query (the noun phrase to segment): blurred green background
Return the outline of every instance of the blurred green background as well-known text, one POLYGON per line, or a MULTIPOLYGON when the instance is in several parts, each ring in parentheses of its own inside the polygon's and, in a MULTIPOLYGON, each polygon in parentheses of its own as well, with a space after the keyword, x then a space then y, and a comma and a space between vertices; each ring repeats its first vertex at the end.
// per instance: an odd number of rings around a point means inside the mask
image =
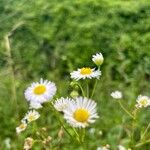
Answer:
MULTIPOLYGON (((93 134, 87 135, 88 147, 93 150, 102 145, 110 144, 112 149, 116 150, 116 146, 121 143, 128 146, 128 141, 127 134, 124 129, 124 124, 129 118, 122 111, 116 103, 111 99, 110 94, 113 90, 120 89, 124 94, 124 104, 130 111, 135 104, 136 97, 141 94, 150 96, 150 48, 149 44, 150 40, 150 0, 58 0, 0 0, 0 39, 1 43, 0 48, 0 121, 0 149, 4 150, 7 149, 19 150, 23 148, 24 137, 29 136, 30 132, 25 132, 17 136, 14 130, 28 109, 27 103, 24 97, 24 91, 29 84, 34 81, 38 81, 42 77, 54 81, 58 87, 57 97, 69 95, 72 89, 69 85, 70 78, 69 73, 77 68, 85 66, 95 67, 91 60, 91 56, 97 52, 102 52, 104 56, 105 60, 102 66, 102 76, 98 85, 94 99, 98 102, 98 110, 101 118, 92 126, 97 132, 93 134), (18 109, 14 105, 13 97, 14 78, 15 80, 15 86, 17 93, 17 99, 18 109), (6 48, 5 36, 10 34, 11 54, 6 48), (103 132, 103 135, 98 134, 100 130, 103 132)), ((37 122, 40 127, 47 126, 50 130, 48 134, 56 136, 59 126, 47 106, 44 107, 42 116, 37 122)), ((142 129, 147 125, 150 120, 149 116, 150 110, 146 109, 139 114, 138 125, 142 129)), ((80 149, 77 145, 68 140, 65 136, 62 143, 63 150, 74 149, 80 149)), ((148 144, 142 147, 143 150, 150 150, 150 145, 148 144)), ((34 147, 34 149, 43 149, 34 147)))

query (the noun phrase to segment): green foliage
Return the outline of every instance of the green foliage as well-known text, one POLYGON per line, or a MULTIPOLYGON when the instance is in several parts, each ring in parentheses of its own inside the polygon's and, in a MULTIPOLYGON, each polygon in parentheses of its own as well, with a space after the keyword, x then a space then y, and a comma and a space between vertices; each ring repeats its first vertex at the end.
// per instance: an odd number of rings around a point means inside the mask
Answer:
MULTIPOLYGON (((14 136, 15 128, 18 124, 20 119, 27 110, 27 104, 23 97, 23 92, 29 83, 41 77, 55 81, 58 87, 62 87, 58 91, 58 96, 64 96, 70 91, 66 91, 67 83, 65 81, 69 76, 70 72, 78 67, 87 66, 92 66, 90 58, 92 54, 99 51, 103 53, 105 60, 102 69, 102 74, 101 82, 98 87, 95 99, 99 100, 101 118, 94 127, 99 128, 105 133, 102 137, 96 136, 87 137, 94 142, 98 138, 102 138, 91 145, 91 149, 95 148, 99 145, 109 142, 115 150, 118 141, 126 135, 120 126, 126 118, 122 118, 122 111, 116 112, 116 105, 111 101, 109 96, 112 89, 122 89, 125 93, 125 98, 129 100, 125 104, 131 106, 135 103, 136 96, 141 93, 145 94, 149 94, 150 86, 148 82, 150 78, 150 49, 149 45, 150 37, 150 5, 149 0, 73 0, 38 0, 34 1, 28 0, 0 0, 0 39, 2 44, 0 46, 0 96, 0 119, 2 122, 0 125, 0 141, 4 141, 8 136, 12 141, 12 145, 14 149, 21 149, 24 136, 16 138, 20 141, 16 146, 14 136), (14 72, 16 81, 17 97, 17 101, 19 105, 19 114, 20 118, 15 118, 13 106, 11 99, 11 70, 8 61, 4 38, 9 32, 13 33, 10 35, 14 72)), ((147 115, 141 115, 140 125, 146 125, 147 115)), ((3 144, 0 143, 0 149, 6 149, 3 144)), ((47 119, 47 123, 51 124, 51 119, 47 119)), ((44 118, 40 123, 44 126, 44 118)), ((48 113, 46 108, 45 115, 48 113)))

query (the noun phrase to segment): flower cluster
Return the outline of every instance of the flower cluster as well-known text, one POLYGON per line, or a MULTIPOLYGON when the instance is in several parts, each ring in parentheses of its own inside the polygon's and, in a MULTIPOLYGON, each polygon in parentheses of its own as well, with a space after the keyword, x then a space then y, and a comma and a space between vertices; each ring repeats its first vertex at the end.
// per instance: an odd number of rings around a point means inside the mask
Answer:
MULTIPOLYGON (((137 109, 150 106, 150 98, 147 96, 139 95, 137 98, 136 102, 138 103, 134 106, 137 108, 137 109)), ((121 99, 123 96, 121 91, 115 91, 111 93, 111 96, 115 99, 121 99)))
POLYGON ((22 120, 21 119, 21 123, 16 129, 16 131, 18 134, 23 131, 27 128, 27 124, 38 119, 40 116, 40 115, 37 111, 33 110, 32 110, 28 111, 28 112, 22 120))
MULTIPOLYGON (((69 123, 72 127, 84 128, 90 124, 88 123, 94 123, 96 119, 97 118, 98 118, 96 107, 96 102, 86 97, 79 96, 74 99, 70 98, 61 98, 54 101, 56 102, 52 102, 53 107, 58 111, 63 112, 64 116, 64 118, 68 124, 69 123)), ((27 128, 27 124, 39 118, 40 114, 34 109, 37 109, 42 108, 42 104, 46 102, 50 101, 50 103, 56 93, 57 88, 56 87, 55 83, 52 82, 47 80, 43 80, 42 77, 39 82, 35 82, 33 83, 26 89, 24 94, 26 99, 29 103, 30 107, 28 108, 31 109, 25 116, 21 121, 21 124, 16 128, 16 132, 19 133, 23 131, 27 128)), ((104 59, 102 54, 101 53, 97 53, 97 54, 92 56, 92 60, 98 67, 98 69, 88 67, 84 67, 75 71, 74 70, 71 74, 71 78, 76 80, 77 81, 81 79, 90 79, 94 78, 99 79, 101 72, 99 69, 100 65, 102 64, 104 59)))
MULTIPOLYGON (((101 72, 98 68, 97 70, 94 68, 86 67, 81 68, 77 69, 77 71, 72 71, 74 72, 70 73, 72 79, 74 79, 78 81, 78 80, 83 79, 90 79, 94 78, 99 79, 100 75, 101 75, 101 72)), ((98 67, 99 68, 102 64, 104 60, 103 55, 100 53, 96 53, 98 54, 91 56, 93 57, 92 60, 98 67)))
POLYGON ((76 99, 62 98, 58 99, 54 104, 54 108, 55 106, 56 110, 61 111, 64 113, 64 117, 69 124, 74 127, 85 128, 90 123, 94 123, 96 118, 98 118, 97 111, 96 112, 96 107, 97 103, 92 100, 85 97, 77 97, 76 99))
POLYGON ((48 101, 52 99, 56 92, 56 87, 54 83, 47 80, 43 80, 42 77, 39 82, 35 82, 31 84, 31 86, 26 89, 24 95, 25 93, 25 97, 30 104, 30 109, 32 109, 33 110, 28 111, 28 112, 25 116, 21 121, 21 124, 16 128, 16 132, 19 133, 23 131, 27 128, 27 124, 33 121, 34 121, 40 117, 40 114, 35 110, 33 109, 38 109, 43 107, 42 106, 43 103, 48 101))
MULTIPOLYGON (((61 128, 58 134, 59 139, 63 138, 64 134, 64 130, 69 135, 80 143, 84 144, 84 138, 86 134, 84 132, 86 127, 95 122, 99 117, 97 110, 97 102, 93 100, 93 96, 96 89, 97 82, 98 82, 101 75, 100 68, 104 60, 103 56, 100 52, 92 56, 92 60, 96 66, 95 68, 87 67, 78 68, 77 70, 70 73, 71 79, 73 79, 70 85, 73 89, 70 95, 72 97, 65 97, 67 98, 62 97, 54 100, 54 96, 57 90, 55 83, 47 80, 40 79, 40 81, 32 83, 25 91, 24 95, 30 106, 28 112, 21 121, 21 124, 16 128, 16 132, 19 133, 23 131, 27 128, 28 124, 38 119, 41 115, 35 110, 42 108, 44 103, 48 103, 50 107, 51 111, 53 111, 55 115, 56 119, 58 119, 60 123, 61 128), (95 81, 96 82, 92 85, 91 81, 95 81), (84 83, 85 79, 87 81, 84 83), (65 124, 70 124, 66 126, 65 124)), ((135 121, 137 110, 150 106, 150 98, 147 96, 139 95, 136 101, 137 102, 132 112, 128 111, 122 103, 123 95, 121 91, 117 90, 110 94, 113 98, 117 100, 123 110, 135 121)), ((27 138, 25 141, 24 148, 26 150, 30 149, 35 141, 31 138, 27 138)), ((52 138, 49 136, 40 141, 46 145, 51 142, 52 138)), ((97 150, 109 150, 111 146, 107 145, 97 148, 97 150)), ((91 135, 95 133, 95 128, 91 128, 89 131, 91 135)), ((123 150, 126 148, 122 145, 118 145, 118 150, 123 150)), ((150 126, 150 124, 144 133, 143 138, 146 133, 150 126)), ((99 131, 99 135, 102 135, 103 131, 99 131)))

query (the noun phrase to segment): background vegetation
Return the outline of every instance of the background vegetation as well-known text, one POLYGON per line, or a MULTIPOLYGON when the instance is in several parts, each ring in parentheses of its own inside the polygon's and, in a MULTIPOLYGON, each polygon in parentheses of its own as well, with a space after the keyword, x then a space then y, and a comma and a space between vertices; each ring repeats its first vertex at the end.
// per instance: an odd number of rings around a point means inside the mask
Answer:
MULTIPOLYGON (((0 149, 21 149, 23 145, 24 137, 31 134, 27 132, 17 136, 15 132, 15 128, 24 114, 28 109, 27 103, 24 97, 24 90, 31 82, 39 80, 42 77, 46 79, 52 80, 57 84, 58 90, 57 97, 61 96, 65 96, 71 92, 68 80, 69 78, 69 73, 79 67, 86 66, 93 66, 91 59, 92 54, 101 51, 105 57, 105 61, 102 67, 102 76, 97 88, 97 92, 94 98, 98 102, 100 118, 92 128, 96 128, 96 134, 91 134, 87 138, 89 145, 89 149, 95 149, 99 146, 109 143, 114 150, 120 142, 127 146, 128 140, 126 133, 123 129, 122 124, 129 119, 120 109, 110 97, 110 92, 115 89, 123 90, 125 97, 124 103, 130 109, 135 103, 136 97, 141 94, 149 95, 150 87, 150 48, 149 44, 150 38, 150 4, 149 0, 73 0, 8 0, 0 0, 0 38, 1 42, 0 49, 0 118, 0 149), (11 32, 10 40, 11 46, 11 54, 6 48, 6 42, 3 38, 11 32), (15 87, 17 94, 16 99, 13 95, 15 87), (103 131, 103 135, 98 135, 99 131, 103 131), (15 106, 15 98, 17 101, 17 110, 15 106), (68 86, 69 90, 66 90, 68 86), (10 143, 10 148, 8 143, 10 143)), ((56 138, 59 126, 47 106, 46 106, 42 117, 37 121, 39 126, 47 126, 49 129, 49 134, 56 138)), ((143 127, 147 125, 150 120, 149 116, 150 110, 148 109, 139 114, 139 126, 143 127)), ((65 137, 62 143, 64 149, 79 149, 76 144, 71 144, 65 137)), ((150 146, 148 143, 141 148, 147 150, 150 146)))

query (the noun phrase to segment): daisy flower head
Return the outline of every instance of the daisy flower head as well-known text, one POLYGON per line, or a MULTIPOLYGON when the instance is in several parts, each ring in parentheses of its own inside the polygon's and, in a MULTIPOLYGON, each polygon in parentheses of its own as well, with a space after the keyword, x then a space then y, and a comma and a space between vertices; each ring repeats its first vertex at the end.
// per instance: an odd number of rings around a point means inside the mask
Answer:
POLYGON ((85 97, 78 97, 75 99, 75 103, 70 103, 67 108, 67 109, 64 110, 64 117, 69 124, 74 127, 83 128, 87 127, 89 124, 90 123, 94 123, 95 121, 98 117, 96 107, 97 103, 92 100, 88 99, 85 97))
POLYGON ((30 110, 25 116, 23 119, 23 120, 27 120, 28 123, 36 120, 40 117, 40 115, 37 111, 33 110, 30 110))
POLYGON ((104 60, 104 58, 102 54, 100 53, 98 53, 92 56, 92 61, 98 66, 102 65, 102 64, 104 60))
POLYGON ((31 84, 31 86, 26 89, 25 92, 25 97, 27 100, 28 101, 33 104, 33 102, 36 103, 43 103, 51 99, 53 99, 51 98, 55 95, 56 91, 56 88, 55 83, 52 82, 47 80, 40 79, 40 81, 39 82, 35 82, 31 84))
POLYGON ((150 98, 147 96, 145 96, 139 95, 136 101, 137 101, 137 105, 136 106, 137 108, 148 107, 150 104, 150 98))
POLYGON ((56 100, 53 105, 54 105, 55 109, 58 111, 63 112, 66 108, 67 110, 68 105, 71 103, 75 103, 73 99, 66 97, 68 98, 65 98, 61 97, 61 98, 56 100))
POLYGON ((122 97, 122 92, 118 91, 115 91, 111 93, 111 96, 115 99, 121 99, 122 97))
POLYGON ((101 71, 99 70, 92 69, 88 67, 83 67, 85 68, 81 68, 76 71, 74 71, 71 73, 70 74, 72 79, 74 79, 78 81, 78 80, 83 79, 89 78, 90 79, 95 78, 99 79, 100 75, 101 75, 101 71))
POLYGON ((18 134, 23 131, 27 128, 27 124, 24 122, 22 122, 17 128, 16 126, 16 130, 17 134, 18 134))

